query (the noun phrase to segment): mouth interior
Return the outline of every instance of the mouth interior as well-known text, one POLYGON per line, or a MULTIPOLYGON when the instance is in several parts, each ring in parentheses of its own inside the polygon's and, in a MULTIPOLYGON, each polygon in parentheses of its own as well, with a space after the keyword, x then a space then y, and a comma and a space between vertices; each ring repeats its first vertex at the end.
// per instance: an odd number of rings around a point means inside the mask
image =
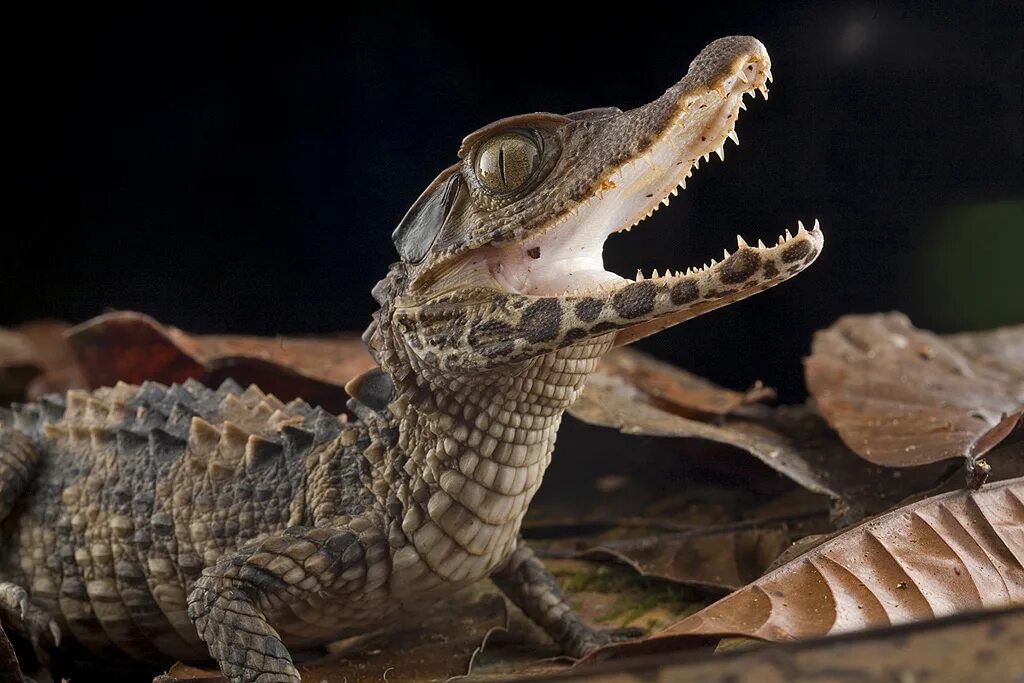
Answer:
POLYGON ((498 283, 509 290, 528 295, 547 296, 590 291, 615 289, 633 281, 605 269, 603 255, 605 241, 612 234, 630 230, 675 196, 702 159, 706 161, 715 152, 724 160, 724 142, 730 139, 739 144, 734 128, 745 97, 759 91, 767 98, 766 82, 771 76, 763 61, 754 58, 742 63, 715 90, 690 98, 677 117, 643 155, 614 170, 601 184, 601 188, 572 215, 548 229, 544 234, 502 249, 491 262, 490 270, 498 283))

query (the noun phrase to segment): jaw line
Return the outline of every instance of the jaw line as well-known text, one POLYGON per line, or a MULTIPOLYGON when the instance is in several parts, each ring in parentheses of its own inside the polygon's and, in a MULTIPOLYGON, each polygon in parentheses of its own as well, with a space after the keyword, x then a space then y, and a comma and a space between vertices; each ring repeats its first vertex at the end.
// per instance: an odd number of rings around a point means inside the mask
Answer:
POLYGON ((486 259, 488 271, 500 288, 528 296, 557 296, 573 293, 607 293, 634 282, 605 269, 603 261, 604 243, 611 234, 630 230, 669 202, 701 163, 717 152, 724 161, 724 142, 731 138, 738 144, 734 127, 745 96, 760 91, 767 100, 767 82, 771 78, 769 62, 765 53, 739 61, 729 75, 721 79, 716 87, 684 97, 673 120, 642 154, 609 171, 601 181, 595 194, 542 232, 523 241, 498 248, 486 259), (686 125, 694 112, 701 114, 697 121, 708 123, 696 131, 686 125), (709 116, 700 112, 707 107, 714 108, 709 116))

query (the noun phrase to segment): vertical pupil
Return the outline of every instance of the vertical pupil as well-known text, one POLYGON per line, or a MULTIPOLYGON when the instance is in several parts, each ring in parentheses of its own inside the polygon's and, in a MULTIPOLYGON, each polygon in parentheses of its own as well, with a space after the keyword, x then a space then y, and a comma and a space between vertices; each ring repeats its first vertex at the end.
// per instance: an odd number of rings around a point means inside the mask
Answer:
POLYGON ((507 183, 505 167, 505 148, 503 143, 499 149, 498 166, 501 179, 503 185, 507 187, 507 183))

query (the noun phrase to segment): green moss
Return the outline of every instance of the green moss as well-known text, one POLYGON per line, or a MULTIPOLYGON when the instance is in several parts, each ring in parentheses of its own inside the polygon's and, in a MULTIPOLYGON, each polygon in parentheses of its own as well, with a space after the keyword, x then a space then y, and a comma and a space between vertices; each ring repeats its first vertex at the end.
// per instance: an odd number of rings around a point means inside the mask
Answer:
MULTIPOLYGON (((615 599, 609 609, 595 618, 601 623, 618 626, 629 624, 653 609, 663 609, 680 618, 704 606, 705 602, 701 600, 689 588, 667 581, 641 576, 630 568, 611 564, 594 564, 577 571, 555 571, 554 575, 564 590, 571 594, 585 592, 592 592, 613 595, 615 599)), ((649 619, 644 626, 650 630, 658 625, 658 619, 649 619)))

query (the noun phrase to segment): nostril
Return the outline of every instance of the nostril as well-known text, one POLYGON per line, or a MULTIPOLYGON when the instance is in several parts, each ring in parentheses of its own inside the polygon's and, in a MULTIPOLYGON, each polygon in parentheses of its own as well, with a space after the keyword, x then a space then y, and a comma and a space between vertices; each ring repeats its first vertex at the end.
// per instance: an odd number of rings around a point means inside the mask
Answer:
POLYGON ((540 246, 536 246, 526 251, 527 255, 534 259, 539 259, 541 254, 540 246))

